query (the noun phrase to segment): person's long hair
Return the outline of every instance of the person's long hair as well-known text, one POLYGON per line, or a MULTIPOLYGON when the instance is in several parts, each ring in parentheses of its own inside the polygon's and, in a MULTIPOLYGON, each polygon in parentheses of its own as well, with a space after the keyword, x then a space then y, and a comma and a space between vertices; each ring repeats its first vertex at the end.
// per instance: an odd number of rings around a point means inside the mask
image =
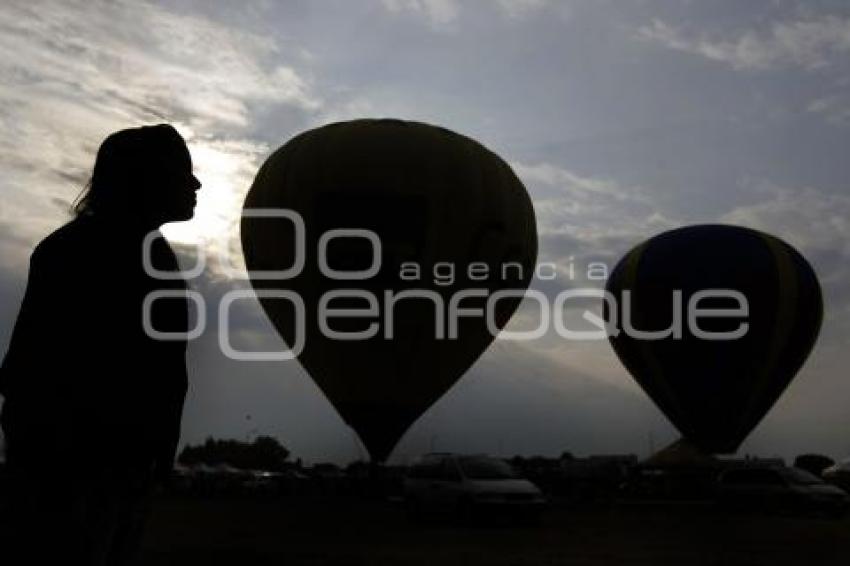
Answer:
POLYGON ((191 159, 184 140, 174 128, 166 123, 122 130, 110 134, 99 147, 90 179, 71 207, 71 213, 77 216, 92 215, 101 213, 110 214, 133 209, 142 202, 157 179, 166 171, 188 167, 191 171, 191 159))

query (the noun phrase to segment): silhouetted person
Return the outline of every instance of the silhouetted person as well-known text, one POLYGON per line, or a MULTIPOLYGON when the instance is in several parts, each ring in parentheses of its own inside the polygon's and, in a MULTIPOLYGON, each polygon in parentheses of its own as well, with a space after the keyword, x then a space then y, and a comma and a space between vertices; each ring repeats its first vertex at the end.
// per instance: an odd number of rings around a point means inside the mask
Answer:
MULTIPOLYGON (((147 234, 167 222, 191 219, 200 183, 193 175, 191 157, 183 139, 170 125, 158 125, 119 131, 107 137, 99 149, 88 189, 75 206, 76 218, 43 240, 32 253, 27 288, 0 375, 0 392, 5 398, 2 415, 13 504, 14 537, 21 564, 126 564, 136 555, 150 491, 155 482, 166 478, 172 468, 186 389, 185 340, 162 341, 148 336, 142 322, 144 296, 157 289, 186 290, 183 279, 164 280, 152 277, 143 270, 143 242, 147 234)), ((156 300, 152 309, 152 328, 176 333, 188 327, 187 301, 183 298, 156 300)), ((153 266, 162 271, 178 271, 177 259, 165 240, 158 236, 150 250, 153 266)), ((10 549, 4 549, 3 564, 8 563, 10 549)))

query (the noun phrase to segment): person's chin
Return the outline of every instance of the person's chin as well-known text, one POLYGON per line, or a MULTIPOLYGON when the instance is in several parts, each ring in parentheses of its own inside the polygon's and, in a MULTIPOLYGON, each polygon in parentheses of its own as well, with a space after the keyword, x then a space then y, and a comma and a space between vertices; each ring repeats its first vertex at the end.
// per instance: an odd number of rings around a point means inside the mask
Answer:
POLYGON ((195 213, 194 208, 178 211, 170 215, 166 223, 190 221, 193 218, 195 213))

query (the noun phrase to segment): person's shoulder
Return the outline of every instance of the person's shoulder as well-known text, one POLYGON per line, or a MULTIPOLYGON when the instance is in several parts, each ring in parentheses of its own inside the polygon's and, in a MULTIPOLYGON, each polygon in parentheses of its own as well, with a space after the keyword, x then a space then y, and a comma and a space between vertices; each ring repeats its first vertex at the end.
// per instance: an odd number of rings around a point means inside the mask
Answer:
POLYGON ((34 249, 31 256, 31 263, 54 265, 83 259, 99 240, 98 234, 90 221, 83 218, 76 218, 57 229, 42 240, 34 249))

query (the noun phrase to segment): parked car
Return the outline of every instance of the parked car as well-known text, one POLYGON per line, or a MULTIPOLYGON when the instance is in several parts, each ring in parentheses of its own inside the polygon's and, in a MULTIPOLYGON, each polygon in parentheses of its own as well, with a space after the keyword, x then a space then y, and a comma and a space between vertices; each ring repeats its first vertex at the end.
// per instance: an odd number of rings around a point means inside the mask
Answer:
POLYGON ((450 454, 429 454, 424 456, 411 467, 404 481, 405 502, 409 511, 415 515, 438 512, 453 514, 463 519, 482 511, 494 511, 527 518, 538 516, 546 501, 539 488, 528 480, 523 478, 505 461, 487 456, 470 456, 450 454))
POLYGON ((835 464, 823 470, 822 476, 824 480, 846 491, 850 490, 850 459, 846 459, 843 461, 835 464))
POLYGON ((729 508, 795 512, 815 512, 824 513, 834 516, 842 516, 850 505, 850 500, 845 492, 837 487, 826 483, 815 475, 800 469, 791 467, 744 467, 726 470, 719 476, 717 490, 718 502, 729 508))
POLYGON ((251 470, 241 480, 240 488, 244 492, 257 495, 268 496, 274 496, 280 494, 280 488, 282 473, 265 470, 251 470))

